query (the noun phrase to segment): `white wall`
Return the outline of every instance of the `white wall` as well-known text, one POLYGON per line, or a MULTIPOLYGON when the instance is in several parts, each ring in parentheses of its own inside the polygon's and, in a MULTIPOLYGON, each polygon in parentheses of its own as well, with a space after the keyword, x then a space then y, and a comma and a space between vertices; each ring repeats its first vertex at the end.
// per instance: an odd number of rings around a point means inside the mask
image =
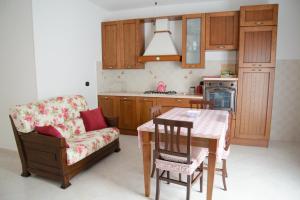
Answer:
POLYGON ((29 102, 37 98, 36 86, 35 65, 34 57, 33 36, 32 11, 31 0, 1 0, 0 3, 0 95, 1 93, 0 102, 0 148, 16 149, 16 146, 11 126, 8 118, 9 112, 9 108, 17 104, 21 104, 29 102))
POLYGON ((106 13, 92 3, 87 0, 32 0, 33 14, 34 38, 34 43, 36 54, 36 64, 37 80, 38 98, 41 99, 59 95, 80 94, 84 95, 87 99, 90 107, 97 107, 97 62, 100 58, 100 28, 101 17, 106 13), (86 80, 90 82, 90 86, 86 88, 85 84, 86 80))

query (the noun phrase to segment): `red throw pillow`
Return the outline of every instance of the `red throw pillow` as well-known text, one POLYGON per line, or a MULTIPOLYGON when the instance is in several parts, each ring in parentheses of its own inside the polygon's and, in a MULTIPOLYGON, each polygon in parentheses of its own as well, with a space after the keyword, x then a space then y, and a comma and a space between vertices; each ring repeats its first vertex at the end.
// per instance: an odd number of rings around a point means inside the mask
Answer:
MULTIPOLYGON (((54 127, 50 125, 48 126, 36 126, 35 129, 39 134, 50 136, 58 138, 63 138, 63 137, 59 131, 54 127)), ((68 143, 66 146, 67 147, 69 147, 68 143)))
POLYGON ((80 112, 80 115, 83 120, 86 131, 90 131, 97 130, 105 128, 107 128, 107 124, 106 123, 103 115, 102 110, 101 108, 96 108, 96 109, 84 111, 80 112))

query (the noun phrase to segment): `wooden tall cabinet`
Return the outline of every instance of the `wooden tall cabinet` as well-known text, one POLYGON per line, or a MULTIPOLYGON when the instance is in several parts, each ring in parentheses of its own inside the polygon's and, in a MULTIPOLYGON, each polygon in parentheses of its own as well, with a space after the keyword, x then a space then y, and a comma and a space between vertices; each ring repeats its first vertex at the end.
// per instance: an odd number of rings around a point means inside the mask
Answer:
POLYGON ((238 84, 239 86, 237 112, 236 128, 235 135, 236 141, 240 144, 245 144, 263 146, 267 146, 269 138, 270 131, 270 127, 272 108, 272 102, 274 82, 274 68, 244 68, 239 70, 239 80, 238 84))
POLYGON ((277 26, 260 26, 256 27, 240 27, 240 37, 239 60, 239 67, 274 67, 275 65, 276 50, 277 26))
POLYGON ((103 69, 128 69, 143 68, 144 64, 138 62, 138 56, 142 55, 144 48, 144 24, 142 20, 136 19, 131 20, 127 20, 110 22, 102 22, 102 61, 103 69))
POLYGON ((206 14, 206 49, 209 50, 234 50, 238 48, 239 20, 239 12, 237 11, 233 11, 231 12, 224 12, 210 13, 206 14))
POLYGON ((245 145, 264 146, 268 146, 270 135, 272 109, 273 97, 276 54, 277 20, 277 15, 278 5, 263 5, 259 6, 245 6, 241 7, 240 16, 240 32, 239 51, 238 96, 237 101, 236 124, 235 132, 231 142, 245 145))

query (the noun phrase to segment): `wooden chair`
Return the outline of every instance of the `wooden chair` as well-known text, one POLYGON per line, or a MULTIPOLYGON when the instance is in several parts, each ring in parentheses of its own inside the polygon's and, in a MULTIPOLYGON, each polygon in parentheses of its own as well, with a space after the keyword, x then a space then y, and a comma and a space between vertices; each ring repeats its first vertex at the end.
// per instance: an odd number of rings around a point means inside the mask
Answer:
POLYGON ((155 125, 155 145, 156 179, 156 200, 159 200, 160 192, 160 181, 162 180, 168 183, 173 183, 188 187, 187 188, 186 200, 190 200, 190 195, 191 186, 200 176, 200 192, 202 192, 203 180, 203 162, 206 156, 204 148, 191 148, 191 130, 193 127, 193 122, 162 119, 158 118, 154 118, 153 121, 155 125), (187 176, 187 182, 170 178, 170 172, 175 173, 182 174, 187 176), (181 130, 187 128, 187 136, 186 145, 180 145, 181 135, 180 137, 181 130), (159 131, 159 127, 163 126, 164 133, 159 131), (194 173, 199 170, 199 173, 194 177, 194 173), (164 176, 166 171, 168 175, 164 176))
POLYGON ((190 108, 203 109, 213 109, 214 105, 215 104, 211 101, 209 101, 198 99, 193 99, 189 101, 190 104, 190 108))
MULTIPOLYGON (((160 114, 161 116, 161 106, 159 105, 155 105, 157 106, 152 106, 150 109, 150 115, 151 119, 153 119, 159 116, 160 114)), ((155 176, 154 175, 155 169, 155 158, 154 154, 155 150, 153 150, 153 154, 152 167, 151 177, 155 176)))

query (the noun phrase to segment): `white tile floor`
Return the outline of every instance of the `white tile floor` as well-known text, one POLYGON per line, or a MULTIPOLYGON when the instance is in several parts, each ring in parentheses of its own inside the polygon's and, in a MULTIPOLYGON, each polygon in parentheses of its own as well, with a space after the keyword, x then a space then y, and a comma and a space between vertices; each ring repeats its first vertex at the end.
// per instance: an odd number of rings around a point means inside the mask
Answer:
MULTIPOLYGON (((106 199, 117 200, 121 199, 123 200, 154 199, 155 193, 154 189, 155 185, 154 178, 152 181, 152 191, 150 199, 143 196, 143 184, 142 163, 141 154, 137 146, 137 138, 133 136, 121 136, 121 145, 122 151, 111 155, 98 163, 91 168, 76 176, 71 180, 72 186, 65 190, 59 189, 60 183, 33 176, 26 178, 20 177, 20 162, 17 153, 3 150, 0 151, 0 200, 21 200, 25 199, 32 200, 65 200, 69 199, 76 200, 102 200, 106 199)), ((228 170, 229 174, 228 183, 228 192, 221 190, 222 184, 220 176, 216 176, 214 192, 213 198, 217 200, 256 200, 260 199, 269 200, 275 200, 279 199, 290 200, 296 200, 300 199, 300 143, 292 143, 272 142, 269 148, 258 148, 252 147, 232 146, 232 150, 228 163, 228 170)), ((185 188, 174 184, 168 185, 163 183, 161 189, 161 200, 174 200, 185 199, 185 188)), ((198 183, 194 185, 191 199, 205 199, 206 195, 198 192, 198 183)))

